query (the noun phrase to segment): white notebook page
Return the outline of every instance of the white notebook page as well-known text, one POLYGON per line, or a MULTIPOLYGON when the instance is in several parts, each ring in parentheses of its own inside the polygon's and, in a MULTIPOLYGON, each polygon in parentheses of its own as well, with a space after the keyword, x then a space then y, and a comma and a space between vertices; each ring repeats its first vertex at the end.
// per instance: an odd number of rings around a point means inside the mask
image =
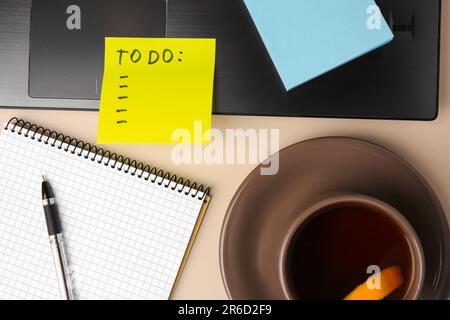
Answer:
POLYGON ((18 135, 18 126, 14 133, 7 129, 0 132, 0 299, 60 299, 60 295, 42 207, 41 190, 41 176, 44 175, 51 185, 58 205, 64 231, 65 246, 72 274, 72 280, 76 299, 168 299, 202 205, 201 192, 195 197, 178 192, 165 187, 170 181, 165 180, 162 186, 138 177, 142 172, 138 171, 135 176, 125 172, 126 164, 121 171, 111 168, 113 160, 105 167, 106 158, 101 164, 77 155, 81 150, 76 148, 76 154, 62 150, 69 145, 64 144, 61 149, 47 145, 24 135, 18 135))

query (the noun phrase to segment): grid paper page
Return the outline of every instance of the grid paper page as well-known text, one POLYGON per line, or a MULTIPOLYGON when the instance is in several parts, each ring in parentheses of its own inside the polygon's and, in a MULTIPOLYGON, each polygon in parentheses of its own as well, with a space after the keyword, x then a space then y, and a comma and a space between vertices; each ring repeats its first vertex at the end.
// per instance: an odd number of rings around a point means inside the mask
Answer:
MULTIPOLYGON (((41 188, 41 176, 44 175, 51 185, 58 205, 64 231, 65 245, 69 261, 76 299, 168 299, 203 202, 197 197, 186 195, 170 188, 159 185, 138 177, 141 172, 137 171, 136 176, 111 168, 112 161, 105 167, 106 159, 99 163, 77 155, 82 150, 63 144, 61 150, 51 145, 31 139, 31 134, 27 137, 10 131, 13 125, 0 133, 0 299, 60 299, 59 290, 42 207, 41 188), (63 151, 68 146, 69 152, 63 151)), ((98 155, 95 160, 102 159, 98 155)))

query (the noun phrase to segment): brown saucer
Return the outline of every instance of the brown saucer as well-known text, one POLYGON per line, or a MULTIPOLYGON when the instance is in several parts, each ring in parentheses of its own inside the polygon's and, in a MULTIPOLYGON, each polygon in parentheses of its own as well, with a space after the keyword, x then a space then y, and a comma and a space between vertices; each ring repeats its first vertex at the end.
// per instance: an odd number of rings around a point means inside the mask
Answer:
POLYGON ((254 170, 241 185, 229 206, 222 230, 220 248, 221 270, 225 287, 230 298, 235 299, 285 299, 280 279, 279 265, 282 243, 290 227, 301 212, 318 198, 338 192, 353 192, 377 198, 391 205, 403 214, 415 229, 421 241, 425 255, 425 279, 421 299, 446 299, 450 293, 450 237, 448 223, 439 201, 430 187, 421 175, 408 163, 391 152, 373 144, 356 139, 333 137, 309 140, 289 147, 280 152, 280 172, 274 176, 261 176, 259 167, 254 170))

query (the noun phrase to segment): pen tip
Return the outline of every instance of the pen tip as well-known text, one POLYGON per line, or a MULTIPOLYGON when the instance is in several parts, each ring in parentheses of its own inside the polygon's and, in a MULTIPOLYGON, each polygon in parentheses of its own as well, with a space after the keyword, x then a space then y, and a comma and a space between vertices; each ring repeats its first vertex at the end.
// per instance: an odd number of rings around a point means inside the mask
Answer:
POLYGON ((46 180, 43 174, 42 176, 42 182, 45 182, 46 180))

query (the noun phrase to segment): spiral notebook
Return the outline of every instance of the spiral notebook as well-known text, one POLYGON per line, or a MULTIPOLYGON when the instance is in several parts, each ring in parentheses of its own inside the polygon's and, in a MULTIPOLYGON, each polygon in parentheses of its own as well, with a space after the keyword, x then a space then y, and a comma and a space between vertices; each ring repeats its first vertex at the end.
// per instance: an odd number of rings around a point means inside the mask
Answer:
POLYGON ((42 208, 40 178, 44 174, 51 184, 58 204, 64 230, 65 242, 76 299, 170 299, 205 214, 209 199, 209 189, 191 182, 83 142, 15 118, 6 124, 0 135, 0 299, 61 299, 42 208))

